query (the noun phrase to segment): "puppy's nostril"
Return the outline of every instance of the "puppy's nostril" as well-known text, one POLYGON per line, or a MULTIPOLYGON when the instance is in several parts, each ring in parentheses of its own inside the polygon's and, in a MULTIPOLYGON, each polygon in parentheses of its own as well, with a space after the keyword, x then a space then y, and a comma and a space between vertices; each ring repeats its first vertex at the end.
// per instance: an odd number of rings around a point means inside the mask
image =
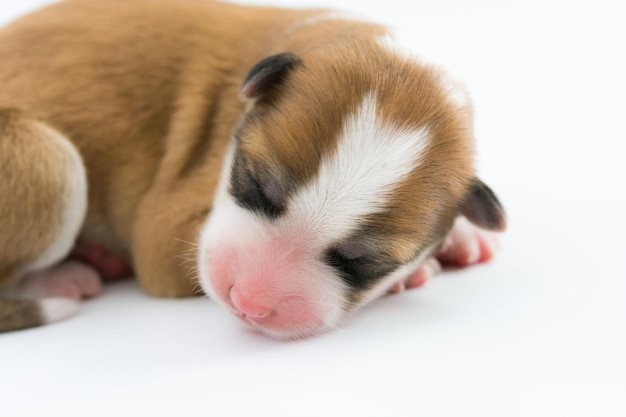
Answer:
POLYGON ((272 313, 272 309, 256 303, 252 300, 242 295, 236 288, 232 287, 229 293, 231 302, 234 308, 235 308, 246 316, 253 319, 262 319, 268 317, 272 313))

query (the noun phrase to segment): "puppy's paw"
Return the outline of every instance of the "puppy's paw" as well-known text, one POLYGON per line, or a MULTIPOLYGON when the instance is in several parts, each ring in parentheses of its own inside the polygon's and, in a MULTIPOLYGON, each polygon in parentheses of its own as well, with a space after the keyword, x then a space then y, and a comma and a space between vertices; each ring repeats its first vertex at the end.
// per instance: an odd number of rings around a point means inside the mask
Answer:
POLYGON ((496 233, 484 230, 472 224, 464 217, 458 217, 452 229, 445 239, 443 245, 435 257, 443 264, 462 266, 467 266, 488 261, 499 251, 500 247, 498 237, 496 233))
POLYGON ((130 263, 125 257, 108 250, 103 245, 90 245, 78 244, 72 252, 71 257, 86 263, 93 267, 105 281, 114 281, 133 276, 134 273, 130 263))
POLYGON ((12 292, 13 297, 27 299, 62 298, 76 300, 86 299, 94 297, 100 294, 102 286, 100 278, 96 270, 89 266, 77 261, 68 261, 45 270, 29 273, 21 279, 12 292))
POLYGON ((407 278, 391 287, 388 291, 388 293, 393 294, 401 292, 407 289, 418 288, 423 286, 437 274, 441 271, 441 264, 436 258, 430 258, 421 265, 419 269, 409 275, 407 278))

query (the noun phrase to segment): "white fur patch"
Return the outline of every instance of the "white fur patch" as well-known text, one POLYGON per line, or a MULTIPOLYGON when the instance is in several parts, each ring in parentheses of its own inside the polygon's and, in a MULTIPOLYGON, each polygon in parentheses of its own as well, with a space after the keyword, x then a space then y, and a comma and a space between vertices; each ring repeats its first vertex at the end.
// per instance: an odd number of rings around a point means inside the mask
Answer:
POLYGON ((79 311, 79 302, 74 300, 63 298, 45 298, 37 301, 41 312, 43 323, 49 323, 59 321, 74 315, 79 311))
POLYGON ((25 269, 24 273, 44 269, 59 261, 69 253, 73 246, 84 220, 87 210, 87 182, 86 171, 79 152, 71 142, 59 133, 51 128, 43 124, 39 126, 45 135, 51 138, 66 154, 66 182, 66 193, 63 197, 65 205, 57 236, 50 246, 32 263, 25 269))
POLYGON ((393 126, 384 124, 377 113, 377 104, 375 96, 371 94, 365 97, 358 111, 346 121, 335 152, 322 159, 317 178, 296 194, 289 205, 287 215, 293 222, 305 222, 313 227, 317 238, 327 245, 345 237, 358 226, 358 222, 365 216, 382 210, 398 183, 408 176, 422 161, 424 152, 429 143, 429 135, 427 126, 417 131, 399 130, 393 126))
POLYGON ((460 76, 446 61, 443 57, 426 45, 416 40, 401 33, 390 32, 378 39, 379 44, 385 49, 408 60, 412 60, 421 64, 439 69, 439 78, 440 84, 452 104, 460 108, 464 108, 470 104, 469 95, 464 85, 460 76))

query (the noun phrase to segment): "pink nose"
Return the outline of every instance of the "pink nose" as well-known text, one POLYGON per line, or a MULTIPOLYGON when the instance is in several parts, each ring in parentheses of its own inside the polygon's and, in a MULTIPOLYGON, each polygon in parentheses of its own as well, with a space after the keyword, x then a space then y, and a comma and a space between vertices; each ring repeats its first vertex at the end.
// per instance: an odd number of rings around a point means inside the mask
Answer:
POLYGON ((244 296, 236 289, 233 287, 230 291, 230 297, 232 305, 240 312, 249 317, 253 319, 262 319, 268 317, 272 313, 272 309, 255 303, 255 302, 244 296))

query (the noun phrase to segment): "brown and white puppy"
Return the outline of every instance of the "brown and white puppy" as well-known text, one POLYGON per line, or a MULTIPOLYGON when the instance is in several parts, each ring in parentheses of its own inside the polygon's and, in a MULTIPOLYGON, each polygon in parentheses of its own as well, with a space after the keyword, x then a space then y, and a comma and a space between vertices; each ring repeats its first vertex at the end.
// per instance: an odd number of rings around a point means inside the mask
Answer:
POLYGON ((491 257, 493 241, 482 229, 504 230, 504 213, 494 194, 475 176, 471 110, 466 91, 440 64, 406 51, 387 28, 325 12, 246 7, 199 0, 75 0, 60 3, 27 16, 0 31, 0 276, 6 301, 0 301, 0 330, 20 329, 73 314, 78 299, 99 293, 98 275, 117 275, 129 271, 127 259, 144 289, 155 296, 183 297, 200 289, 252 327, 272 336, 287 338, 315 334, 336 327, 345 316, 388 291, 420 284, 434 255, 466 265, 491 257), (196 254, 191 274, 184 259, 191 248, 196 254), (73 251, 90 265, 66 258, 73 251))

